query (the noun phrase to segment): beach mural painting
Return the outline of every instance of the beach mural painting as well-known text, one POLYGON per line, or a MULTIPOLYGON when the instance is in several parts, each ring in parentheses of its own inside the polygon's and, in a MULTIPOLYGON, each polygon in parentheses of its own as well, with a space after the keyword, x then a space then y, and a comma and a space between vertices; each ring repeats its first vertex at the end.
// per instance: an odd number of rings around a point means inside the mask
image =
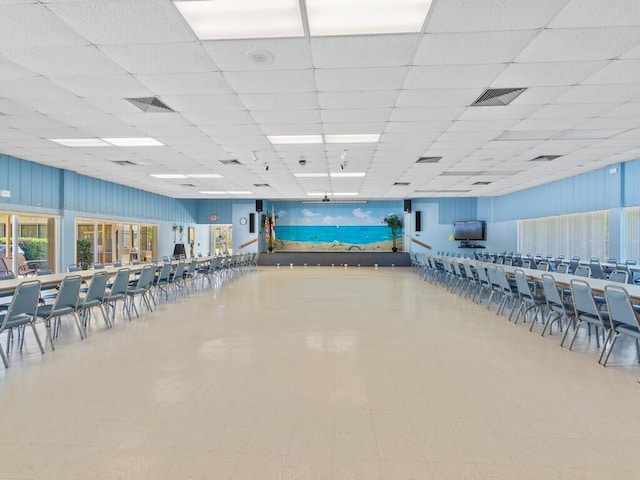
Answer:
MULTIPOLYGON (((392 251, 392 240, 391 229, 382 220, 390 214, 403 211, 393 202, 380 202, 380 205, 358 204, 331 205, 286 203, 275 205, 277 223, 276 232, 276 250, 283 251, 392 251)), ((397 247, 402 251, 402 232, 398 232, 397 247)))

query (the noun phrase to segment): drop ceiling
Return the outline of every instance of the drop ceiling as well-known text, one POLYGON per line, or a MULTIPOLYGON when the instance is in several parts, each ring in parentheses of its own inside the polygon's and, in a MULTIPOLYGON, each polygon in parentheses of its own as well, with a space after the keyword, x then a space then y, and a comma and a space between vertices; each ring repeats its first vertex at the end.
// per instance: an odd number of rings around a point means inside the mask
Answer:
POLYGON ((476 0, 433 0, 428 15, 415 33, 315 35, 308 16, 323 2, 298 0, 302 28, 283 38, 199 39, 171 0, 0 0, 0 153, 177 198, 230 198, 307 199, 320 195, 351 194, 359 199, 500 195, 637 158, 640 145, 640 3, 636 0, 476 0), (471 106, 486 89, 526 89, 505 106, 471 106), (323 140, 334 135, 380 135, 372 143, 331 143, 323 140), (119 146, 99 139, 146 139, 155 139, 162 146, 119 146), (155 99, 168 107, 167 111, 142 110, 128 99, 155 99), (320 143, 279 144, 268 139, 282 136, 310 136, 320 143), (101 147, 71 147, 52 139, 94 139, 101 147), (425 157, 442 157, 436 161, 418 161, 425 157), (342 171, 360 175, 338 176, 342 171))

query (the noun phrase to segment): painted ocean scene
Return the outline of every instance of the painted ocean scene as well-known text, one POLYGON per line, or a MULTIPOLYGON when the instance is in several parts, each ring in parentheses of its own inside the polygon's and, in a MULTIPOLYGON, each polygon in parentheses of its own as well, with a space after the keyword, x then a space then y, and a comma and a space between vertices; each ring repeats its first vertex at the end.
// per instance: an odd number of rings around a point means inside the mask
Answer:
MULTIPOLYGON (((357 207, 333 204, 329 205, 310 206, 288 203, 277 204, 276 210, 277 216, 275 233, 277 250, 316 251, 391 251, 392 243, 391 229, 383 223, 383 218, 394 211, 396 206, 368 207, 357 207)), ((397 246, 401 248, 402 232, 398 232, 397 246)))

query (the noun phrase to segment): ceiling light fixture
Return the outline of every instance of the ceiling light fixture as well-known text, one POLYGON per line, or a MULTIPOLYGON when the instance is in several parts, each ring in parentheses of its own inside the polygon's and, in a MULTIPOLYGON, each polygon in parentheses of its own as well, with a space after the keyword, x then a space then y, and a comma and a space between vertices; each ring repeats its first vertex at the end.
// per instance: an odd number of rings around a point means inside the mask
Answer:
POLYGON ((149 137, 142 137, 138 138, 102 138, 100 139, 114 146, 126 147, 149 146, 163 146, 165 145, 153 138, 149 137))
POLYGON ((328 177, 328 173, 294 173, 294 177, 301 178, 323 178, 328 177))
POLYGON ((223 178, 223 176, 219 174, 215 174, 213 173, 211 174, 186 174, 188 177, 193 178, 201 179, 216 178, 216 179, 223 178))
POLYGON ((304 29, 298 0, 271 0, 267 2, 262 0, 210 0, 208 1, 174 1, 175 6, 200 40, 238 39, 247 38, 304 37, 304 29))
POLYGON ((364 2, 360 0, 305 0, 310 32, 313 36, 376 34, 403 33, 416 33, 421 31, 432 2, 428 0, 395 0, 391 2, 387 0, 368 0, 364 2))
POLYGON ((101 147, 110 146, 109 144, 99 139, 95 138, 83 138, 79 139, 48 139, 51 141, 58 144, 69 147, 101 147))
POLYGON ((271 143, 275 145, 298 144, 322 144, 323 142, 322 135, 268 135, 267 137, 271 143))
POLYGON ((333 178, 348 178, 363 177, 367 176, 365 172, 334 172, 329 175, 333 178))
POLYGON ((188 176, 184 174, 150 174, 150 176, 155 178, 162 179, 181 179, 188 178, 188 176))
POLYGON ((380 134, 335 134, 333 135, 324 135, 324 139, 327 144, 333 144, 356 143, 375 143, 379 142, 380 134))

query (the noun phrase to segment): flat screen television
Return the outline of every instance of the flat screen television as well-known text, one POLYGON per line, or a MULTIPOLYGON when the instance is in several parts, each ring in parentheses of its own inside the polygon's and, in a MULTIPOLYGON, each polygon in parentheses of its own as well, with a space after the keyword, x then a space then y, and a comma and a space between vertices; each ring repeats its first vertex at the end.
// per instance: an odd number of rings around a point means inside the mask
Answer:
POLYGON ((486 240, 486 223, 483 221, 463 221, 459 222, 454 222, 453 229, 454 239, 460 241, 486 240))

